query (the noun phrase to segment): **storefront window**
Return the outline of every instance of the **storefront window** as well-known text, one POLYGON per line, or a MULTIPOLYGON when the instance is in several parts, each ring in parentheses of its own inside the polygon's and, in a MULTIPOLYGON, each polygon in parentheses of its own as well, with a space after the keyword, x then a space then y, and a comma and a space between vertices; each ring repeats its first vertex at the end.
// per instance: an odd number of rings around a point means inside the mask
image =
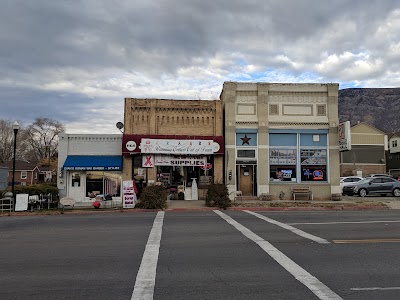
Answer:
POLYGON ((176 187, 179 185, 183 185, 185 181, 187 186, 191 186, 193 178, 196 178, 197 184, 200 185, 206 185, 211 183, 213 179, 214 171, 214 161, 213 157, 208 157, 207 162, 205 166, 157 166, 157 182, 161 182, 166 188, 172 187, 176 187))
POLYGON ((301 181, 327 181, 327 149, 300 149, 301 161, 301 181))
POLYGON ((86 192, 88 197, 94 197, 97 195, 110 195, 114 197, 120 197, 121 176, 121 172, 92 171, 86 173, 86 192))
POLYGON ((271 148, 270 151, 270 181, 296 181, 296 149, 280 148, 271 148))
POLYGON ((270 175, 270 181, 313 182, 328 181, 327 172, 327 134, 318 130, 315 133, 311 132, 301 133, 272 133, 269 135, 270 149, 269 155, 270 175))

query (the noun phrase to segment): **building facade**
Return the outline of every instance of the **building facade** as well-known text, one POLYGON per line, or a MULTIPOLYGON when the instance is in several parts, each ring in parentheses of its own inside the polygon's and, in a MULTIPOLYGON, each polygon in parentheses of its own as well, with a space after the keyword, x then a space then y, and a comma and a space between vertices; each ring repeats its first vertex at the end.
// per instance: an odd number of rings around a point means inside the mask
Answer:
MULTIPOLYGON (((0 165, 0 191, 2 191, 6 189, 8 185, 7 179, 8 175, 8 168, 6 167, 1 167, 0 165)), ((3 196, 1 195, 0 195, 1 198, 3 196)))
POLYGON ((263 194, 269 194, 276 199, 291 199, 291 186, 298 185, 310 187, 315 199, 330 199, 332 195, 340 193, 339 178, 338 117, 338 84, 299 84, 253 83, 225 82, 220 96, 224 106, 225 128, 225 147, 226 183, 232 199, 236 191, 241 191, 243 196, 259 196, 263 194))
POLYGON ((222 116, 222 105, 220 100, 182 100, 148 99, 126 98, 124 112, 124 131, 122 144, 123 164, 123 180, 134 180, 140 191, 145 185, 161 184, 180 195, 179 199, 192 200, 204 197, 205 190, 210 183, 223 183, 223 164, 224 144, 222 116), (198 195, 191 195, 190 189, 196 185, 198 195))
MULTIPOLYGON (((14 185, 29 185, 36 184, 40 183, 40 171, 38 167, 35 163, 28 162, 26 161, 16 160, 15 164, 14 181, 14 185)), ((12 179, 13 161, 1 164, 2 167, 6 167, 8 169, 7 180, 9 186, 13 185, 12 184, 12 179)))
POLYGON ((366 177, 370 174, 379 173, 379 174, 386 173, 385 151, 388 151, 388 142, 387 135, 383 132, 368 124, 364 123, 360 123, 350 127, 351 137, 351 151, 346 151, 341 153, 341 160, 340 169, 341 176, 349 176, 354 175, 366 177))
POLYGON ((122 138, 122 134, 64 134, 59 135, 57 186, 61 197, 71 197, 82 206, 86 205, 90 206, 96 196, 101 199, 105 199, 110 195, 115 205, 122 203, 121 190, 122 164, 121 146, 122 138))
POLYGON ((400 178, 400 132, 398 132, 393 134, 389 137, 388 144, 389 151, 386 151, 386 168, 388 173, 392 175, 396 178, 400 178))

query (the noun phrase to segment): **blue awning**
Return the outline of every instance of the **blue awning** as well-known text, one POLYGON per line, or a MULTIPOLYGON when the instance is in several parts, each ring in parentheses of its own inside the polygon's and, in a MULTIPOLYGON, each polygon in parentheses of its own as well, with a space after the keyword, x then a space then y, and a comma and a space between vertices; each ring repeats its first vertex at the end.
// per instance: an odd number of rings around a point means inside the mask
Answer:
POLYGON ((85 155, 80 156, 78 155, 71 155, 67 157, 67 158, 63 166, 63 170, 81 170, 86 171, 90 170, 95 171, 102 171, 106 170, 111 171, 118 171, 122 170, 122 156, 107 156, 85 155))

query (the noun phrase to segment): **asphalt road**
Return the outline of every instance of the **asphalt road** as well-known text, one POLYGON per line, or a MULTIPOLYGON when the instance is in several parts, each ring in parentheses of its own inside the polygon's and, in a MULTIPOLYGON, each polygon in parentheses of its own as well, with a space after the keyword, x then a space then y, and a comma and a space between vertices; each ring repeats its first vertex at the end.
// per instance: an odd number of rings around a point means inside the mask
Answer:
POLYGON ((203 299, 400 299, 400 210, 366 211, 265 212, 223 211, 219 215, 215 211, 116 213, 15 217, 0 217, 0 299, 203 299))

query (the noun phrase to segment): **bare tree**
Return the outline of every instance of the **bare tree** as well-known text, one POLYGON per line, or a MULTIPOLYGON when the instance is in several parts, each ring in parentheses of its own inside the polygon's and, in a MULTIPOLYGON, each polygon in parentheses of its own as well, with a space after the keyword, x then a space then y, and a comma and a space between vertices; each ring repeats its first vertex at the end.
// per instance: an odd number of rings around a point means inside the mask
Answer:
POLYGON ((14 135, 12 127, 12 122, 9 120, 0 120, 0 163, 3 162, 7 162, 12 160, 13 158, 13 145, 14 135))
POLYGON ((26 142, 28 143, 30 150, 26 155, 29 155, 31 159, 40 162, 48 161, 48 165, 50 168, 50 160, 57 157, 58 150, 58 145, 59 141, 58 136, 60 133, 65 132, 65 126, 61 123, 55 120, 47 118, 36 118, 34 122, 26 129, 25 134, 26 142))

